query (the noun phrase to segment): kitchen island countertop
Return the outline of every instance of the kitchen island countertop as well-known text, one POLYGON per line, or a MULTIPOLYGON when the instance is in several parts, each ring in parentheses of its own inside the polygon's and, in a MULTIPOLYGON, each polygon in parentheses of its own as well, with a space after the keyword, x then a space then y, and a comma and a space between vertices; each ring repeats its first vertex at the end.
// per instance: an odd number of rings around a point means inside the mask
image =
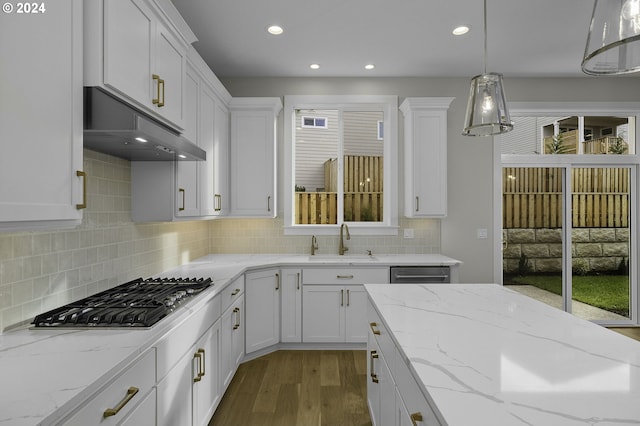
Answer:
POLYGON ((403 284, 389 286, 365 285, 371 301, 397 347, 400 361, 405 363, 441 422, 450 426, 487 425, 495 426, 538 425, 640 425, 640 342, 631 339, 495 284, 469 284, 447 285, 403 284))

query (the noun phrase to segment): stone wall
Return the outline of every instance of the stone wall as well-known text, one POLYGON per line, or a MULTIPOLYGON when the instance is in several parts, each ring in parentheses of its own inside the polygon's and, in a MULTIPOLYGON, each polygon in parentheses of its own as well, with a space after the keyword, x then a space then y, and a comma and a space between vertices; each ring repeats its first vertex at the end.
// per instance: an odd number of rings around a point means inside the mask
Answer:
MULTIPOLYGON (((508 273, 514 273, 523 272, 522 258, 528 260, 528 273, 562 272, 562 229, 509 229, 504 231, 503 254, 503 270, 508 273)), ((629 228, 574 228, 572 232, 572 254, 574 271, 579 273, 594 272, 605 272, 618 270, 622 261, 627 262, 629 251, 629 228)))

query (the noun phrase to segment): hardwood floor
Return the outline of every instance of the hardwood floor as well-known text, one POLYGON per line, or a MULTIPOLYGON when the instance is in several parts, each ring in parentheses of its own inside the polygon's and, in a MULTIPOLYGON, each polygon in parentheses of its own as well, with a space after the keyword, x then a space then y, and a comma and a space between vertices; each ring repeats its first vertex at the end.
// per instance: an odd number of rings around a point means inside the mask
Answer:
POLYGON ((218 408, 208 426, 299 426, 371 426, 366 397, 366 351, 334 351, 288 350, 275 352, 245 363, 241 364, 218 408))
POLYGON ((609 329, 613 331, 617 332, 626 336, 640 341, 640 327, 610 327, 609 329))

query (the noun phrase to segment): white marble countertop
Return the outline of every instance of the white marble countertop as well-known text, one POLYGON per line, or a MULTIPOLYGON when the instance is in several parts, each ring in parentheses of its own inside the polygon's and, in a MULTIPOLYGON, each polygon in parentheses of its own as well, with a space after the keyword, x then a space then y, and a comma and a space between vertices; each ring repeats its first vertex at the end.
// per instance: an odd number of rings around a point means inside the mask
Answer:
POLYGON ((393 286, 365 285, 372 301, 399 349, 399 354, 417 380, 429 402, 436 406, 444 424, 452 426, 485 425, 497 426, 504 425, 640 425, 640 343, 590 322, 586 321, 495 284, 422 285, 418 284, 397 284, 393 286))
POLYGON ((382 255, 371 258, 364 256, 322 256, 312 259, 307 255, 285 255, 277 254, 253 255, 231 254, 227 255, 209 255, 183 266, 164 271, 155 276, 212 277, 215 284, 199 297, 188 302, 164 320, 149 329, 142 330, 138 329, 36 329, 24 328, 0 334, 0 425, 23 426, 54 424, 62 415, 80 404, 108 380, 129 364, 163 335, 220 292, 232 280, 249 269, 274 266, 349 265, 457 265, 459 261, 440 255, 382 255))

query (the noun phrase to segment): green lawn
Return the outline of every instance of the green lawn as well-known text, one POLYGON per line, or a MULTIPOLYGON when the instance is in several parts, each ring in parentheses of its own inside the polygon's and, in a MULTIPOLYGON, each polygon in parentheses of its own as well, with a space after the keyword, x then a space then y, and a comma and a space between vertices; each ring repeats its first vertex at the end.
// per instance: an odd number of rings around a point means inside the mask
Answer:
MULTIPOLYGON (((585 276, 572 276, 572 299, 628 317, 629 313, 629 277, 625 275, 589 275, 585 276)), ((532 285, 545 290, 561 295, 561 276, 528 275, 530 276, 513 277, 511 280, 514 284, 523 284, 532 285)))

